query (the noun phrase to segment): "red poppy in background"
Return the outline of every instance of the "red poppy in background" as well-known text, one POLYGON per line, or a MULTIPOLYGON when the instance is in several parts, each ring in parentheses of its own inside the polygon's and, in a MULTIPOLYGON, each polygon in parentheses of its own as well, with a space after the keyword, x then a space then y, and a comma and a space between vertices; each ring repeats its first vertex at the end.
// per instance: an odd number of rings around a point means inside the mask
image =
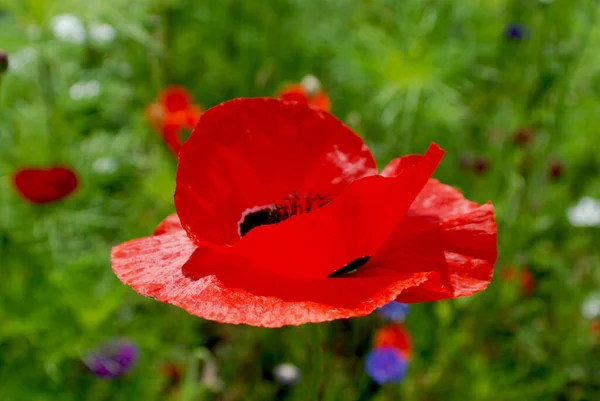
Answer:
POLYGON ((374 340, 374 348, 393 347, 404 355, 408 359, 410 359, 412 352, 411 341, 409 333, 405 330, 403 326, 396 324, 391 324, 381 328, 376 332, 374 340))
POLYGON ((196 105, 192 104, 191 96, 186 88, 175 86, 164 89, 159 96, 159 102, 151 104, 147 109, 147 117, 151 125, 161 133, 166 144, 171 151, 177 156, 184 142, 182 135, 184 130, 192 130, 202 114, 202 108, 196 105))
POLYGON ((535 281, 533 276, 528 268, 523 268, 518 271, 512 266, 503 267, 501 276, 505 281, 510 282, 517 280, 521 288, 522 293, 527 296, 532 296, 535 291, 535 281))
POLYGON ((328 95, 320 87, 320 83, 317 78, 311 75, 309 75, 304 78, 300 84, 289 84, 283 87, 278 93, 277 97, 283 100, 307 104, 322 110, 329 111, 331 110, 331 102, 328 95))
POLYGON ((53 167, 49 168, 21 168, 16 171, 13 176, 13 182, 15 187, 22 197, 35 204, 43 204, 57 201, 66 197, 76 190, 78 183, 78 179, 75 173, 69 167, 53 167))
POLYGON ((600 319, 596 319, 592 322, 591 326, 592 332, 597 335, 600 336, 600 319))
POLYGON ((260 98, 231 100, 205 112, 180 154, 175 197, 176 213, 161 223, 153 236, 129 241, 114 248, 112 254, 113 270, 120 279, 141 294, 178 306, 197 316, 221 322, 276 327, 365 315, 394 299, 400 302, 423 302, 468 295, 484 290, 491 280, 496 256, 496 228, 492 204, 479 205, 464 198, 459 191, 430 178, 442 158, 443 150, 432 144, 425 155, 411 155, 394 160, 378 175, 372 154, 360 138, 329 113, 299 103, 260 98))

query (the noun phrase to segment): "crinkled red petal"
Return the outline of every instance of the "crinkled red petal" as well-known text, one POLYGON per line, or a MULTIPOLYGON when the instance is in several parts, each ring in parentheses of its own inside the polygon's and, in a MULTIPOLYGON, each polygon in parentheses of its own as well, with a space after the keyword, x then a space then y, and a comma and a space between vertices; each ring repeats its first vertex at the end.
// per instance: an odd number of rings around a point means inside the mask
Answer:
MULTIPOLYGON (((384 260, 384 265, 399 266, 405 272, 429 272, 428 280, 422 286, 404 291, 396 301, 407 303, 433 301, 461 296, 471 295, 486 288, 492 279, 494 265, 497 258, 497 228, 494 218, 493 206, 489 204, 480 205, 467 199, 456 189, 432 179, 427 184, 411 206, 409 214, 411 218, 401 222, 378 256, 384 260), (416 241, 408 246, 403 242, 407 231, 405 226, 410 219, 422 219, 427 224, 416 224, 430 238, 430 242, 416 241)), ((395 159, 383 172, 390 177, 418 160, 414 155, 407 160, 395 159)))
MULTIPOLYGON (((367 256, 379 261, 377 253, 394 230, 441 160, 443 152, 437 145, 432 145, 420 162, 404 170, 394 178, 375 176, 365 177, 354 182, 328 206, 304 215, 297 216, 279 224, 257 227, 232 246, 205 245, 198 248, 183 268, 184 275, 193 279, 214 275, 228 288, 240 288, 256 295, 277 297, 288 302, 310 301, 343 308, 354 308, 401 281, 411 282, 411 278, 424 276, 422 271, 412 272, 397 270, 380 271, 378 262, 368 263, 355 274, 349 274, 342 278, 327 278, 333 273, 356 259, 367 256)), ((412 242, 424 241, 428 243, 428 237, 420 236, 412 242)), ((412 224, 416 232, 421 233, 416 224, 412 224)), ((396 288, 401 291, 409 287, 396 288)))
POLYGON ((53 202, 64 198, 74 192, 78 185, 78 179, 75 173, 69 167, 54 167, 50 168, 24 168, 20 169, 14 174, 13 179, 15 187, 23 197, 33 203, 40 204, 53 202))
MULTIPOLYGON (((197 316, 224 323, 243 324, 268 327, 278 327, 286 325, 296 325, 312 322, 320 322, 369 314, 376 308, 392 300, 403 289, 416 286, 425 279, 423 275, 416 275, 398 280, 375 293, 369 298, 352 308, 333 308, 329 305, 316 302, 304 301, 289 302, 275 296, 254 295, 242 289, 225 286, 214 274, 194 281, 182 275, 182 267, 194 252, 196 246, 177 222, 177 217, 173 214, 160 224, 156 231, 159 235, 129 241, 114 248, 112 254, 112 265, 115 273, 121 281, 130 286, 139 293, 180 307, 197 316)), ((346 288, 359 289, 358 280, 345 279, 344 281, 357 281, 346 288)), ((288 279, 290 286, 295 285, 296 280, 288 279)), ((342 280, 329 279, 333 282, 342 280)))
POLYGON ((158 235, 178 232, 183 230, 179 217, 175 214, 172 214, 167 217, 158 225, 153 234, 154 235, 158 235))
POLYGON ((236 99, 217 106, 205 112, 180 153, 175 200, 176 207, 184 227, 194 240, 206 240, 217 243, 232 244, 239 240, 238 226, 244 212, 252 208, 281 203, 291 194, 307 195, 311 192, 335 197, 355 179, 375 173, 375 162, 369 150, 358 136, 330 114, 301 104, 266 98, 236 99))
POLYGON ((191 104, 191 96, 186 88, 178 86, 172 86, 164 89, 160 94, 160 102, 165 108, 167 112, 172 113, 181 111, 185 111, 191 104))

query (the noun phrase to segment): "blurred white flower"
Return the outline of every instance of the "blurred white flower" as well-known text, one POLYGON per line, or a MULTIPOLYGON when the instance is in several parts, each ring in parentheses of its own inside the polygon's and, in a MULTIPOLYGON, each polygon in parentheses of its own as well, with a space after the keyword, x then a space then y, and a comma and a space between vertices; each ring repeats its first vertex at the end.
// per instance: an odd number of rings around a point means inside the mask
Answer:
POLYGON ((274 375, 276 379, 281 383, 287 385, 293 385, 297 383, 300 379, 300 371, 297 366, 291 363, 285 363, 277 365, 274 369, 274 375))
POLYGON ((74 100, 78 100, 96 97, 100 91, 100 84, 97 80, 88 81, 86 82, 82 81, 74 84, 70 87, 69 92, 70 97, 74 100))
POLYGON ((582 197, 576 205, 568 209, 567 216, 572 225, 578 227, 585 227, 600 226, 600 201, 594 199, 590 197, 582 197))
POLYGON ((600 293, 594 293, 587 297, 582 306, 581 312, 584 317, 591 320, 600 317, 600 293))
POLYGON ((216 362, 212 358, 205 361, 200 380, 205 386, 214 391, 217 392, 221 390, 223 386, 222 382, 218 375, 217 366, 216 362))
POLYGON ((111 42, 115 39, 116 35, 116 31, 114 27, 108 24, 100 23, 90 24, 89 31, 90 37, 95 41, 99 43, 107 43, 111 42))
POLYGON ((17 71, 22 69, 33 63, 36 60, 38 53, 36 49, 29 47, 21 50, 15 53, 10 55, 9 70, 17 71))
POLYGON ((86 38, 86 31, 80 19, 71 14, 65 14, 54 17, 51 21, 51 25, 54 36, 59 39, 65 41, 80 44, 84 42, 86 38))
POLYGON ((92 167, 94 171, 100 174, 111 174, 117 171, 118 164, 115 159, 107 157, 103 157, 98 159, 93 163, 92 167))
POLYGON ((312 96, 319 92, 321 88, 321 83, 319 79, 315 76, 311 74, 304 76, 301 81, 301 85, 307 92, 310 96, 312 96))

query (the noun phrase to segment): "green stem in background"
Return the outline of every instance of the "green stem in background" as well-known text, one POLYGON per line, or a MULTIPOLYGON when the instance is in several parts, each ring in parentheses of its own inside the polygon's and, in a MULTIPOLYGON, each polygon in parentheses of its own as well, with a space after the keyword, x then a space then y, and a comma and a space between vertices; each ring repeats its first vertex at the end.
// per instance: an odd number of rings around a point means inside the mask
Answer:
POLYGON ((598 14, 598 7, 595 2, 591 2, 592 6, 590 12, 590 24, 581 43, 580 50, 569 65, 567 65, 562 75, 562 81, 558 91, 558 99, 555 107, 554 116, 554 127, 555 131, 559 131, 561 127, 562 122, 566 109, 565 104, 565 100, 569 87, 569 85, 574 79, 575 74, 586 56, 593 32, 596 25, 598 14))
POLYGON ((40 47, 37 69, 42 102, 43 102, 46 122, 45 127, 44 144, 37 144, 47 150, 46 154, 52 159, 61 153, 55 151, 57 146, 55 141, 52 140, 52 134, 54 127, 54 117, 56 100, 53 82, 52 79, 52 70, 50 62, 47 59, 43 48, 40 47))
POLYGON ((212 356, 208 350, 204 348, 198 348, 192 353, 188 362, 188 367, 186 376, 182 387, 181 398, 182 401, 198 401, 202 395, 205 388, 205 384, 199 382, 200 374, 200 367, 202 363, 205 365, 214 364, 212 356))
POLYGON ((309 401, 314 401, 318 400, 321 383, 321 375, 323 362, 322 341, 322 337, 319 324, 311 324, 313 350, 312 361, 312 382, 310 392, 309 401))

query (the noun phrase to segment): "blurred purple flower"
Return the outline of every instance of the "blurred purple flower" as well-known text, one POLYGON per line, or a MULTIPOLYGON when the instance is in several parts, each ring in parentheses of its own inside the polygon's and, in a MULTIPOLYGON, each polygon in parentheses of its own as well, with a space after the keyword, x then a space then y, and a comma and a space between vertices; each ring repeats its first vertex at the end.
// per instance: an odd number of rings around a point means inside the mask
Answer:
POLYGON ((406 373, 408 365, 408 361, 399 351, 392 347, 382 347, 371 350, 367 356, 365 364, 365 370, 371 379, 380 385, 391 382, 400 382, 404 377, 406 373))
POLYGON ((84 362, 88 369, 95 375, 100 378, 107 379, 113 379, 121 376, 131 369, 137 359, 138 353, 137 346, 129 340, 119 339, 106 342, 96 349, 89 352, 84 358, 84 362))
POLYGON ((522 40, 527 36, 528 32, 527 28, 523 25, 518 23, 511 23, 506 26, 504 31, 505 37, 511 40, 522 40))
POLYGON ((393 301, 377 309, 378 313, 385 319, 397 323, 402 323, 406 318, 409 312, 410 308, 408 304, 393 301))

